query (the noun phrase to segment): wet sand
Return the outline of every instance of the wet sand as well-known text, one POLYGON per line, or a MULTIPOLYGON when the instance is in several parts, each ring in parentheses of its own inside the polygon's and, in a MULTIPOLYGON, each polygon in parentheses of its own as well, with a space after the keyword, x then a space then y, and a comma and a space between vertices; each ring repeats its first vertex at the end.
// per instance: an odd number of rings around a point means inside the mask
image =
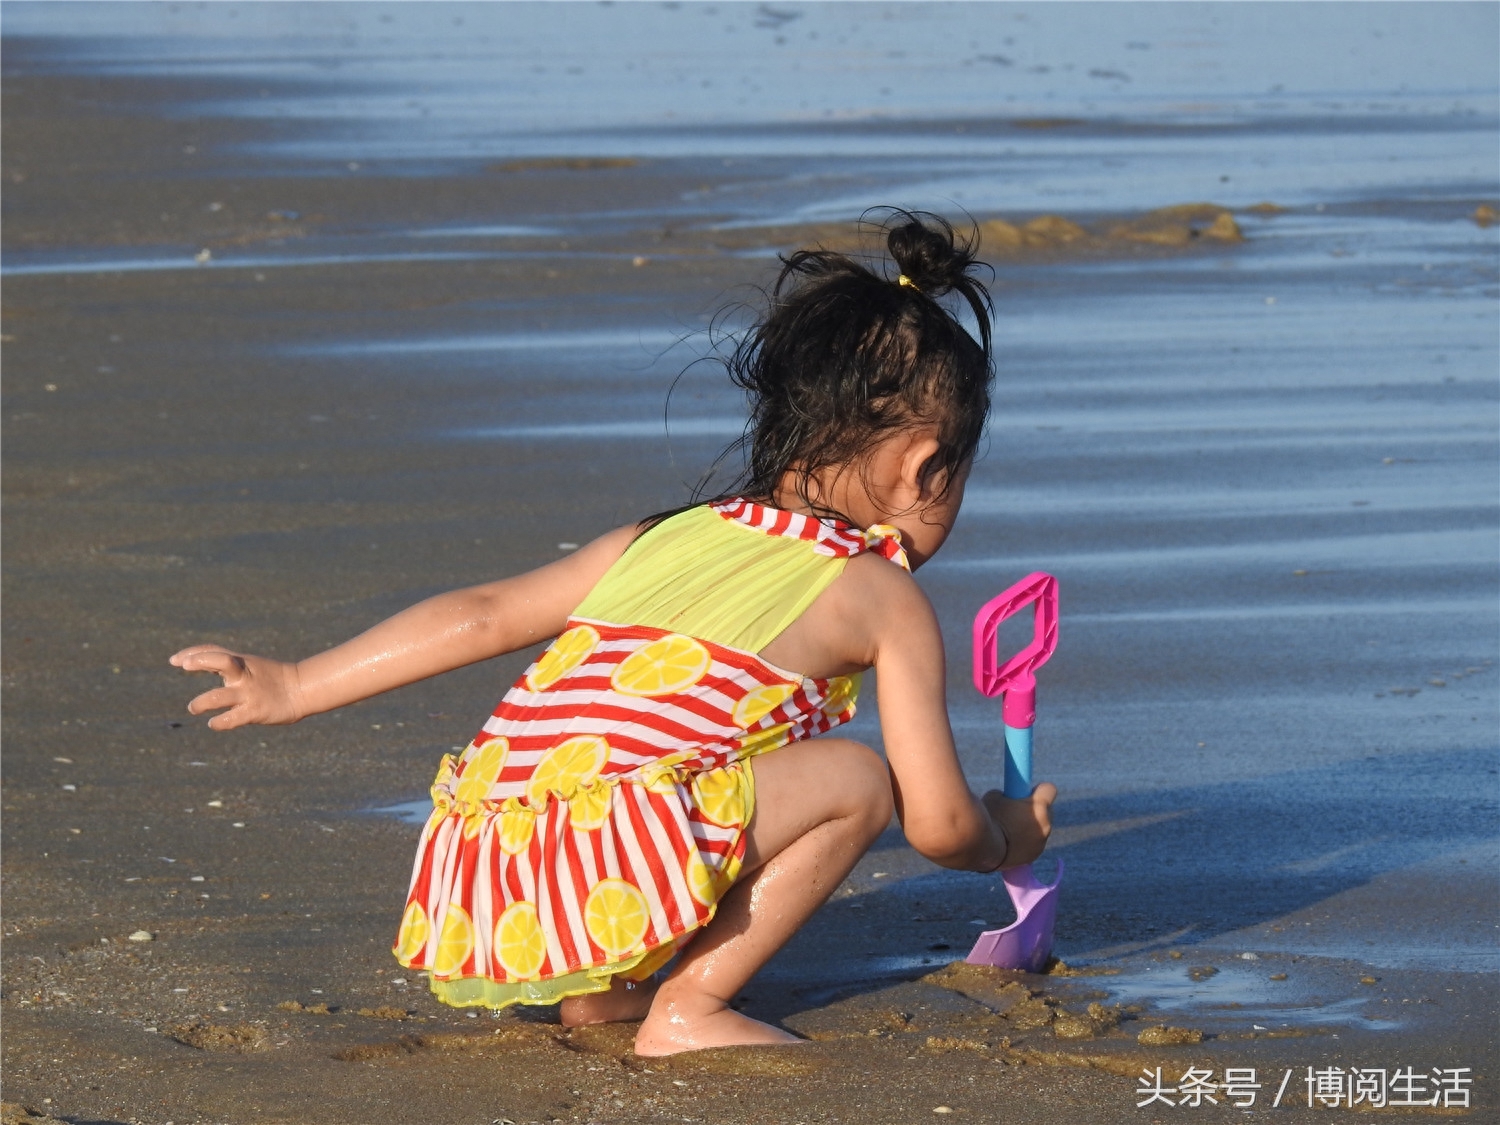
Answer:
MULTIPOLYGON (((925 578, 960 654, 966 608, 1036 564, 1064 577, 1067 639, 1045 696, 1047 772, 1065 786, 1056 845, 1071 867, 1059 949, 1098 975, 1025 978, 947 970, 981 928, 1006 921, 996 881, 937 872, 890 833, 740 1003, 811 1038, 798 1050, 728 1050, 657 1062, 632 1057, 628 1027, 563 1033, 544 1012, 476 1017, 442 1008, 388 953, 416 829, 368 809, 419 796, 441 752, 464 741, 532 654, 521 653, 289 728, 216 736, 181 712, 192 687, 163 662, 177 647, 204 638, 288 658, 335 642, 425 594, 536 566, 613 525, 673 504, 732 427, 735 405, 710 370, 695 368, 673 395, 671 443, 655 438, 681 348, 738 285, 767 279, 772 250, 819 227, 717 228, 711 220, 536 233, 532 215, 671 210, 687 191, 742 182, 721 160, 538 163, 466 174, 253 175, 239 149, 263 124, 169 119, 153 107, 190 95, 181 82, 29 76, 5 80, 5 477, 4 1036, 6 1112, 74 1121, 398 1122, 429 1106, 452 1121, 901 1121, 924 1119, 1113 1122, 1166 1115, 1134 1107, 1141 1068, 1250 1067, 1305 1101, 1305 1067, 1471 1067, 1476 1120, 1493 1111, 1495 978, 1493 565, 1492 425, 1460 420, 1494 406, 1479 329, 1454 330, 1452 372, 1398 385, 1408 433, 1357 416, 1360 463, 1331 464, 1330 410, 1379 411, 1371 387, 1282 388, 1263 349, 1249 381, 1233 353, 1270 329, 1226 318, 1214 296, 1296 292, 1297 258, 1224 257, 1306 233, 1359 252, 1359 235, 1318 234, 1315 222, 1358 224, 1374 205, 1237 216, 1250 241, 1108 239, 1132 214, 1074 216, 1094 234, 1031 248, 1000 281, 1011 383, 960 534, 925 578), (1122 330, 1108 356, 1131 387, 1087 383, 1088 355, 1053 354, 1044 386, 1023 373, 1057 331, 1046 319, 1060 292, 1096 299, 1094 331, 1112 315, 1194 317, 1220 369, 1195 368, 1202 397, 1222 372, 1240 422, 1227 443, 1211 404, 1186 402, 1169 358, 1143 358, 1122 330), (1361 528, 1368 568, 1350 572, 1343 542, 1370 480, 1447 472, 1449 507, 1393 502, 1361 528), (1445 582, 1426 611, 1378 561, 1420 541, 1445 582), (1295 475, 1327 488, 1304 515, 1256 508, 1295 475), (1437 633, 1362 626, 1425 612, 1471 614, 1473 627, 1437 633), (1225 546, 1211 586, 1176 583, 1215 543, 1182 531, 1207 522, 1225 546), (1302 452, 1253 453, 1298 414, 1314 420, 1302 452), (402 230, 518 223, 528 230, 455 234, 413 245, 402 230), (1200 1042, 1143 1046, 1140 1033, 1157 1025, 1203 1032, 1200 1042), (1196 612, 1216 627, 1196 648, 1177 622, 1196 612), (1283 608, 1239 624, 1225 605, 1283 608), (1184 303, 1184 277, 1202 276, 1201 304, 1184 303), (1316 747, 1304 738, 1308 713, 1323 716, 1316 747)), ((993 717, 953 668, 954 716, 976 783, 985 784, 993 717)), ((1463 264, 1387 271, 1450 287, 1458 316, 1495 287, 1463 264)), ((1398 306, 1359 322, 1369 348, 1410 328, 1398 306)), ((1467 230, 1479 197, 1445 202, 1444 230, 1467 230)), ((1244 1115, 1221 1102, 1173 1111, 1211 1122, 1244 1115)), ((1346 1111, 1301 1108, 1296 1120, 1350 1120, 1346 1111)), ((1037 213, 980 216, 1023 225, 1037 213)))

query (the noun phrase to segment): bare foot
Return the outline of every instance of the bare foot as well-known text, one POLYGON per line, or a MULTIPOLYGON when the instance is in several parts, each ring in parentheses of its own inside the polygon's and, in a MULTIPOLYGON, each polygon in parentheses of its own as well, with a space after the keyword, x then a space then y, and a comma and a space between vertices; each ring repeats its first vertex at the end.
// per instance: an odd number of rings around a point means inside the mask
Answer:
POLYGON ((575 1027, 603 1023, 639 1020, 644 1018, 650 1009, 657 990, 657 983, 654 979, 641 982, 627 981, 617 976, 612 978, 610 991, 566 998, 561 1002, 560 1015, 562 1026, 575 1027))
POLYGON ((698 994, 683 995, 677 990, 677 995, 659 993, 636 1037, 634 1051, 639 1056, 656 1057, 714 1047, 742 1045, 797 1045, 805 1042, 788 1032, 736 1012, 717 1000, 698 994))

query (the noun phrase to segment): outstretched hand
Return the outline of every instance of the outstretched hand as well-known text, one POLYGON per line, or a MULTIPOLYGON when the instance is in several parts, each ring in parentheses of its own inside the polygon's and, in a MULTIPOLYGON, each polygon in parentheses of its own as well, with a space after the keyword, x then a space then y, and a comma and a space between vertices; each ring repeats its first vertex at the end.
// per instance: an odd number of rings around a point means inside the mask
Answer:
POLYGON ((1002 868, 1014 867, 1032 862, 1040 856, 1051 833, 1051 807, 1057 795, 1056 787, 1051 782, 1043 782, 1034 788, 1030 797, 1023 799, 1008 798, 999 790, 990 790, 983 795, 982 802, 992 818, 1003 833, 1008 845, 1002 868))
POLYGON ((250 724, 276 725, 294 723, 304 716, 300 705, 296 665, 232 652, 216 645, 195 645, 180 651, 170 658, 170 663, 188 672, 208 672, 222 676, 223 685, 192 698, 187 709, 193 715, 228 708, 210 719, 207 724, 211 729, 223 731, 250 724))

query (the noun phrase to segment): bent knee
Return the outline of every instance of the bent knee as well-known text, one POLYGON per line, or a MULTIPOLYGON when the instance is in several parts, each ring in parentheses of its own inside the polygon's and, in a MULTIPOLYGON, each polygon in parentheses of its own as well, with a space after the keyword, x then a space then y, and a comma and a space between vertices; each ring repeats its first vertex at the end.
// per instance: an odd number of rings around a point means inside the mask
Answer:
POLYGON ((857 819, 869 829, 872 838, 888 826, 894 814, 894 803, 889 772, 884 760, 866 745, 849 739, 826 739, 828 749, 839 755, 839 794, 845 815, 857 819))

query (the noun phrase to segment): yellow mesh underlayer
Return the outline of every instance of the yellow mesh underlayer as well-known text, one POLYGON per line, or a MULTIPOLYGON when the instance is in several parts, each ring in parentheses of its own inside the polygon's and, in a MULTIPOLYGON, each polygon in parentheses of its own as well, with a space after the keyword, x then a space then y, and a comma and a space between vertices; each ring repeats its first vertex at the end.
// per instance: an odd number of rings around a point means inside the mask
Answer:
POLYGON ((847 560, 818 554, 810 541, 770 534, 723 517, 705 505, 668 519, 639 538, 596 585, 574 612, 575 617, 648 626, 684 634, 750 653, 758 653, 796 619, 842 572, 847 560))
POLYGON ((663 964, 676 949, 671 944, 614 965, 581 970, 545 981, 506 983, 483 977, 463 978, 449 981, 429 980, 431 991, 443 1003, 457 1007, 483 1007, 501 1009, 514 1004, 543 1005, 556 1004, 569 997, 609 991, 613 975, 619 974, 630 980, 643 980, 663 964), (667 954, 639 976, 632 972, 662 948, 667 954))

